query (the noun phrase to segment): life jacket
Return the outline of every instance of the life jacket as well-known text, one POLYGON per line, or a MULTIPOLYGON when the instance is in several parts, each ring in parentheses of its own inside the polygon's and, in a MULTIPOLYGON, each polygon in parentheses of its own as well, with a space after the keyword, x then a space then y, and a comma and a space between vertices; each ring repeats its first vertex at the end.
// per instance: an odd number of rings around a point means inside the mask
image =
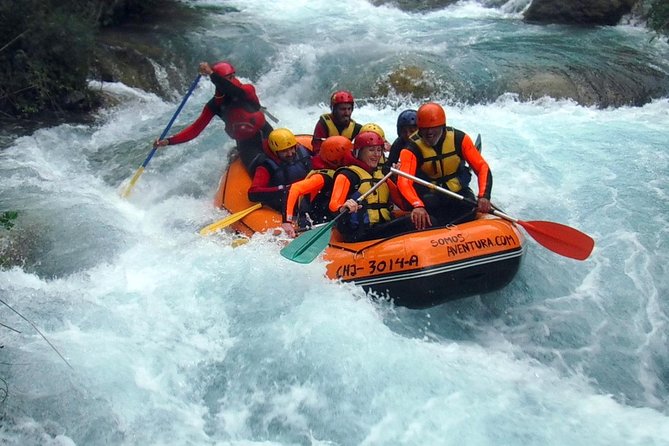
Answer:
POLYGON ((286 162, 278 162, 274 159, 269 157, 265 160, 263 164, 269 171, 271 177, 270 186, 287 185, 303 179, 312 170, 311 159, 311 151, 298 143, 296 156, 292 161, 286 162))
POLYGON ((356 123, 352 118, 349 124, 341 133, 337 127, 332 119, 332 113, 328 113, 326 114, 322 114, 320 118, 327 128, 328 132, 328 136, 336 136, 340 135, 345 137, 351 140, 356 136, 356 123))
POLYGON ((239 86, 247 94, 244 100, 231 99, 233 100, 228 100, 224 97, 216 101, 217 108, 213 111, 225 122, 225 130, 228 135, 235 140, 241 141, 255 137, 267 122, 263 113, 253 85, 249 84, 240 84, 239 86))
MULTIPOLYGON (((363 207, 366 211, 365 223, 371 226, 380 223, 392 220, 390 196, 390 190, 386 182, 365 198, 363 207)), ((353 194, 351 198, 356 199, 368 191, 385 176, 379 167, 371 174, 366 170, 358 166, 348 166, 343 168, 353 172, 358 176, 359 180, 357 191, 353 194)), ((355 215, 350 217, 354 219, 355 215)))
POLYGON ((455 142, 455 130, 450 127, 445 127, 443 141, 439 151, 425 143, 417 132, 411 135, 409 145, 414 149, 413 151, 420 159, 420 169, 417 176, 441 187, 445 187, 454 192, 459 192, 463 187, 467 187, 471 178, 471 174, 467 165, 461 154, 461 141, 455 142))

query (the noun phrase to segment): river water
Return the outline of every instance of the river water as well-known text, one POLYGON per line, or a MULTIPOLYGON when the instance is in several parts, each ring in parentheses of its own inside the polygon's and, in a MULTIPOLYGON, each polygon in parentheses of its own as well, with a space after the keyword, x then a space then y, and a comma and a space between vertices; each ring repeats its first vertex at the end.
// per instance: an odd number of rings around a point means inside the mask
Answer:
MULTIPOLYGON (((25 260, 21 267, 0 269, 0 296, 7 305, 0 305, 0 377, 4 380, 0 442, 18 445, 95 445, 99 444, 232 445, 669 445, 669 276, 668 185, 669 98, 659 98, 639 107, 595 107, 544 97, 525 102, 509 92, 490 98, 495 83, 513 64, 556 63, 547 53, 600 67, 612 53, 635 53, 653 69, 666 74, 668 46, 639 27, 623 26, 585 30, 523 24, 519 14, 524 2, 511 2, 491 10, 469 1, 431 12, 411 13, 354 0, 282 2, 212 0, 193 4, 207 7, 210 25, 187 35, 199 52, 234 61, 240 76, 252 80, 269 111, 297 133, 310 133, 332 90, 346 87, 361 99, 352 116, 359 122, 379 123, 392 138, 398 111, 421 104, 409 97, 373 95, 376 82, 400 63, 427 66, 451 125, 483 138, 483 152, 494 174, 493 202, 518 219, 555 221, 578 228, 597 240, 592 257, 582 262, 561 257, 528 238, 528 250, 518 275, 504 290, 423 310, 410 310, 370 300, 359 287, 325 280, 322 260, 299 266, 283 259, 270 236, 257 236, 249 243, 233 250, 228 234, 201 238, 197 229, 226 215, 212 207, 212 198, 232 144, 215 121, 196 141, 157 152, 127 201, 118 196, 124 182, 135 172, 177 107, 182 91, 171 102, 119 84, 96 85, 123 99, 120 104, 101 111, 94 125, 58 125, 16 139, 0 155, 0 208, 20 211, 14 232, 25 260), (67 360, 63 360, 27 321, 32 322, 67 360)), ((203 79, 174 125, 178 129, 196 117, 214 89, 203 79)))

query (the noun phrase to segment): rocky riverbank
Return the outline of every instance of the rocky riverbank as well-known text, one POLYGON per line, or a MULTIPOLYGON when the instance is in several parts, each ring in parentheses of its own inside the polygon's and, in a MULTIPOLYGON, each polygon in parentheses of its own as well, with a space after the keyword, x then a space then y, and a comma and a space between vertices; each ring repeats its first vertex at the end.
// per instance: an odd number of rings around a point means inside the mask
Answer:
MULTIPOLYGON (((669 94, 669 82, 665 73, 658 69, 651 68, 652 63, 642 55, 621 54, 619 65, 613 69, 607 59, 599 66, 568 62, 540 69, 535 66, 515 67, 513 72, 500 74, 495 84, 469 91, 458 89, 463 96, 457 99, 466 102, 493 101, 502 94, 511 93, 524 100, 547 96, 559 99, 567 98, 583 105, 600 107, 639 106, 669 94)), ((109 30, 101 34, 96 51, 97 56, 93 69, 93 78, 109 81, 117 81, 168 97, 170 92, 184 90, 190 79, 183 73, 191 73, 193 65, 197 60, 191 51, 174 52, 175 36, 183 35, 195 21, 203 19, 197 10, 191 10, 189 20, 184 20, 180 13, 163 14, 153 26, 128 26, 109 30)), ((564 0, 534 0, 524 12, 525 20, 535 23, 561 23, 579 27, 619 23, 625 16, 629 20, 634 13, 635 20, 642 22, 648 10, 647 0, 564 0)), ((390 91, 421 97, 437 93, 418 80, 424 74, 421 66, 403 66, 379 81, 371 95, 383 96, 390 91)), ((427 10, 439 9, 451 4, 454 0, 434 0, 417 2, 373 0, 374 4, 388 4, 417 13, 427 10)), ((487 7, 497 7, 508 2, 497 0, 485 0, 487 7)))
MULTIPOLYGON (((194 67, 199 60, 207 58, 206 48, 194 48, 187 39, 189 31, 196 27, 205 26, 209 10, 169 1, 137 20, 126 20, 119 25, 102 27, 96 35, 87 77, 105 82, 119 82, 174 100, 189 84, 194 67)), ((470 103, 493 101, 502 94, 513 93, 523 101, 544 96, 571 99, 583 105, 604 107, 643 104, 669 94, 669 82, 664 72, 653 67, 652 62, 637 54, 621 54, 619 65, 614 67, 608 59, 598 66, 569 62, 543 67, 526 64, 498 74, 493 84, 471 88, 453 88, 460 95, 456 100, 470 103)), ((523 13, 525 20, 534 23, 560 23, 578 27, 615 24, 634 13, 640 22, 645 19, 653 0, 533 0, 523 13)), ((3 144, 3 135, 19 133, 63 121, 85 121, 90 118, 90 109, 111 99, 84 91, 75 91, 66 94, 65 105, 57 104, 51 109, 29 115, 22 120, 5 114, 0 144, 3 144)), ((385 79, 379 79, 373 95, 383 96, 392 90, 419 98, 441 93, 416 79, 424 74, 421 66, 400 66, 385 79)), ((434 0, 415 2, 400 0, 373 0, 374 5, 388 4, 417 13, 446 7, 455 0, 434 0)), ((509 7, 506 0, 481 0, 488 7, 509 7)), ((449 79, 441 79, 435 85, 448 88, 449 79)), ((235 10, 226 10, 234 17, 235 10)))

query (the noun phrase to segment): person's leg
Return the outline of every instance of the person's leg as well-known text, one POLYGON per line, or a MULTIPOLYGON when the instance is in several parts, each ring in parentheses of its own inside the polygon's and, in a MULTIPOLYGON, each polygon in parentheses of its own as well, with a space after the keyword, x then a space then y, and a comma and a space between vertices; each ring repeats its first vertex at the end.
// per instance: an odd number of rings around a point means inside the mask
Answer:
POLYGON ((266 156, 262 147, 262 137, 260 133, 256 136, 246 140, 237 142, 237 149, 240 157, 247 171, 252 174, 259 165, 265 160, 266 156))
POLYGON ((415 229, 409 214, 392 220, 388 222, 380 223, 373 226, 368 229, 365 234, 365 239, 370 239, 387 238, 393 236, 414 231, 415 229))
MULTIPOLYGON (((426 206, 426 209, 430 215, 435 217, 433 222, 433 226, 443 226, 461 223, 473 220, 476 214, 475 208, 469 202, 451 197, 442 193, 430 192, 425 194, 422 198, 426 206)), ((471 200, 477 201, 471 189, 467 188, 460 191, 460 194, 471 200)))

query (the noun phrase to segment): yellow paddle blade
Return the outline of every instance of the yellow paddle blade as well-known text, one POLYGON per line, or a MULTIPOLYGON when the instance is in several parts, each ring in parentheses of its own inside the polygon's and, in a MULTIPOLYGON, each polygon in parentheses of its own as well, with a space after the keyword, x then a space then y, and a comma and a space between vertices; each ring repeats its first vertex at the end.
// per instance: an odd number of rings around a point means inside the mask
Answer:
POLYGON ((143 166, 140 166, 130 181, 128 185, 123 192, 121 196, 125 199, 130 193, 134 185, 145 170, 143 166))
POLYGON ((254 211, 262 207, 262 203, 256 203, 256 204, 244 210, 237 212, 226 217, 209 225, 204 227, 199 231, 200 235, 208 235, 212 233, 216 232, 227 227, 243 218, 254 211))

